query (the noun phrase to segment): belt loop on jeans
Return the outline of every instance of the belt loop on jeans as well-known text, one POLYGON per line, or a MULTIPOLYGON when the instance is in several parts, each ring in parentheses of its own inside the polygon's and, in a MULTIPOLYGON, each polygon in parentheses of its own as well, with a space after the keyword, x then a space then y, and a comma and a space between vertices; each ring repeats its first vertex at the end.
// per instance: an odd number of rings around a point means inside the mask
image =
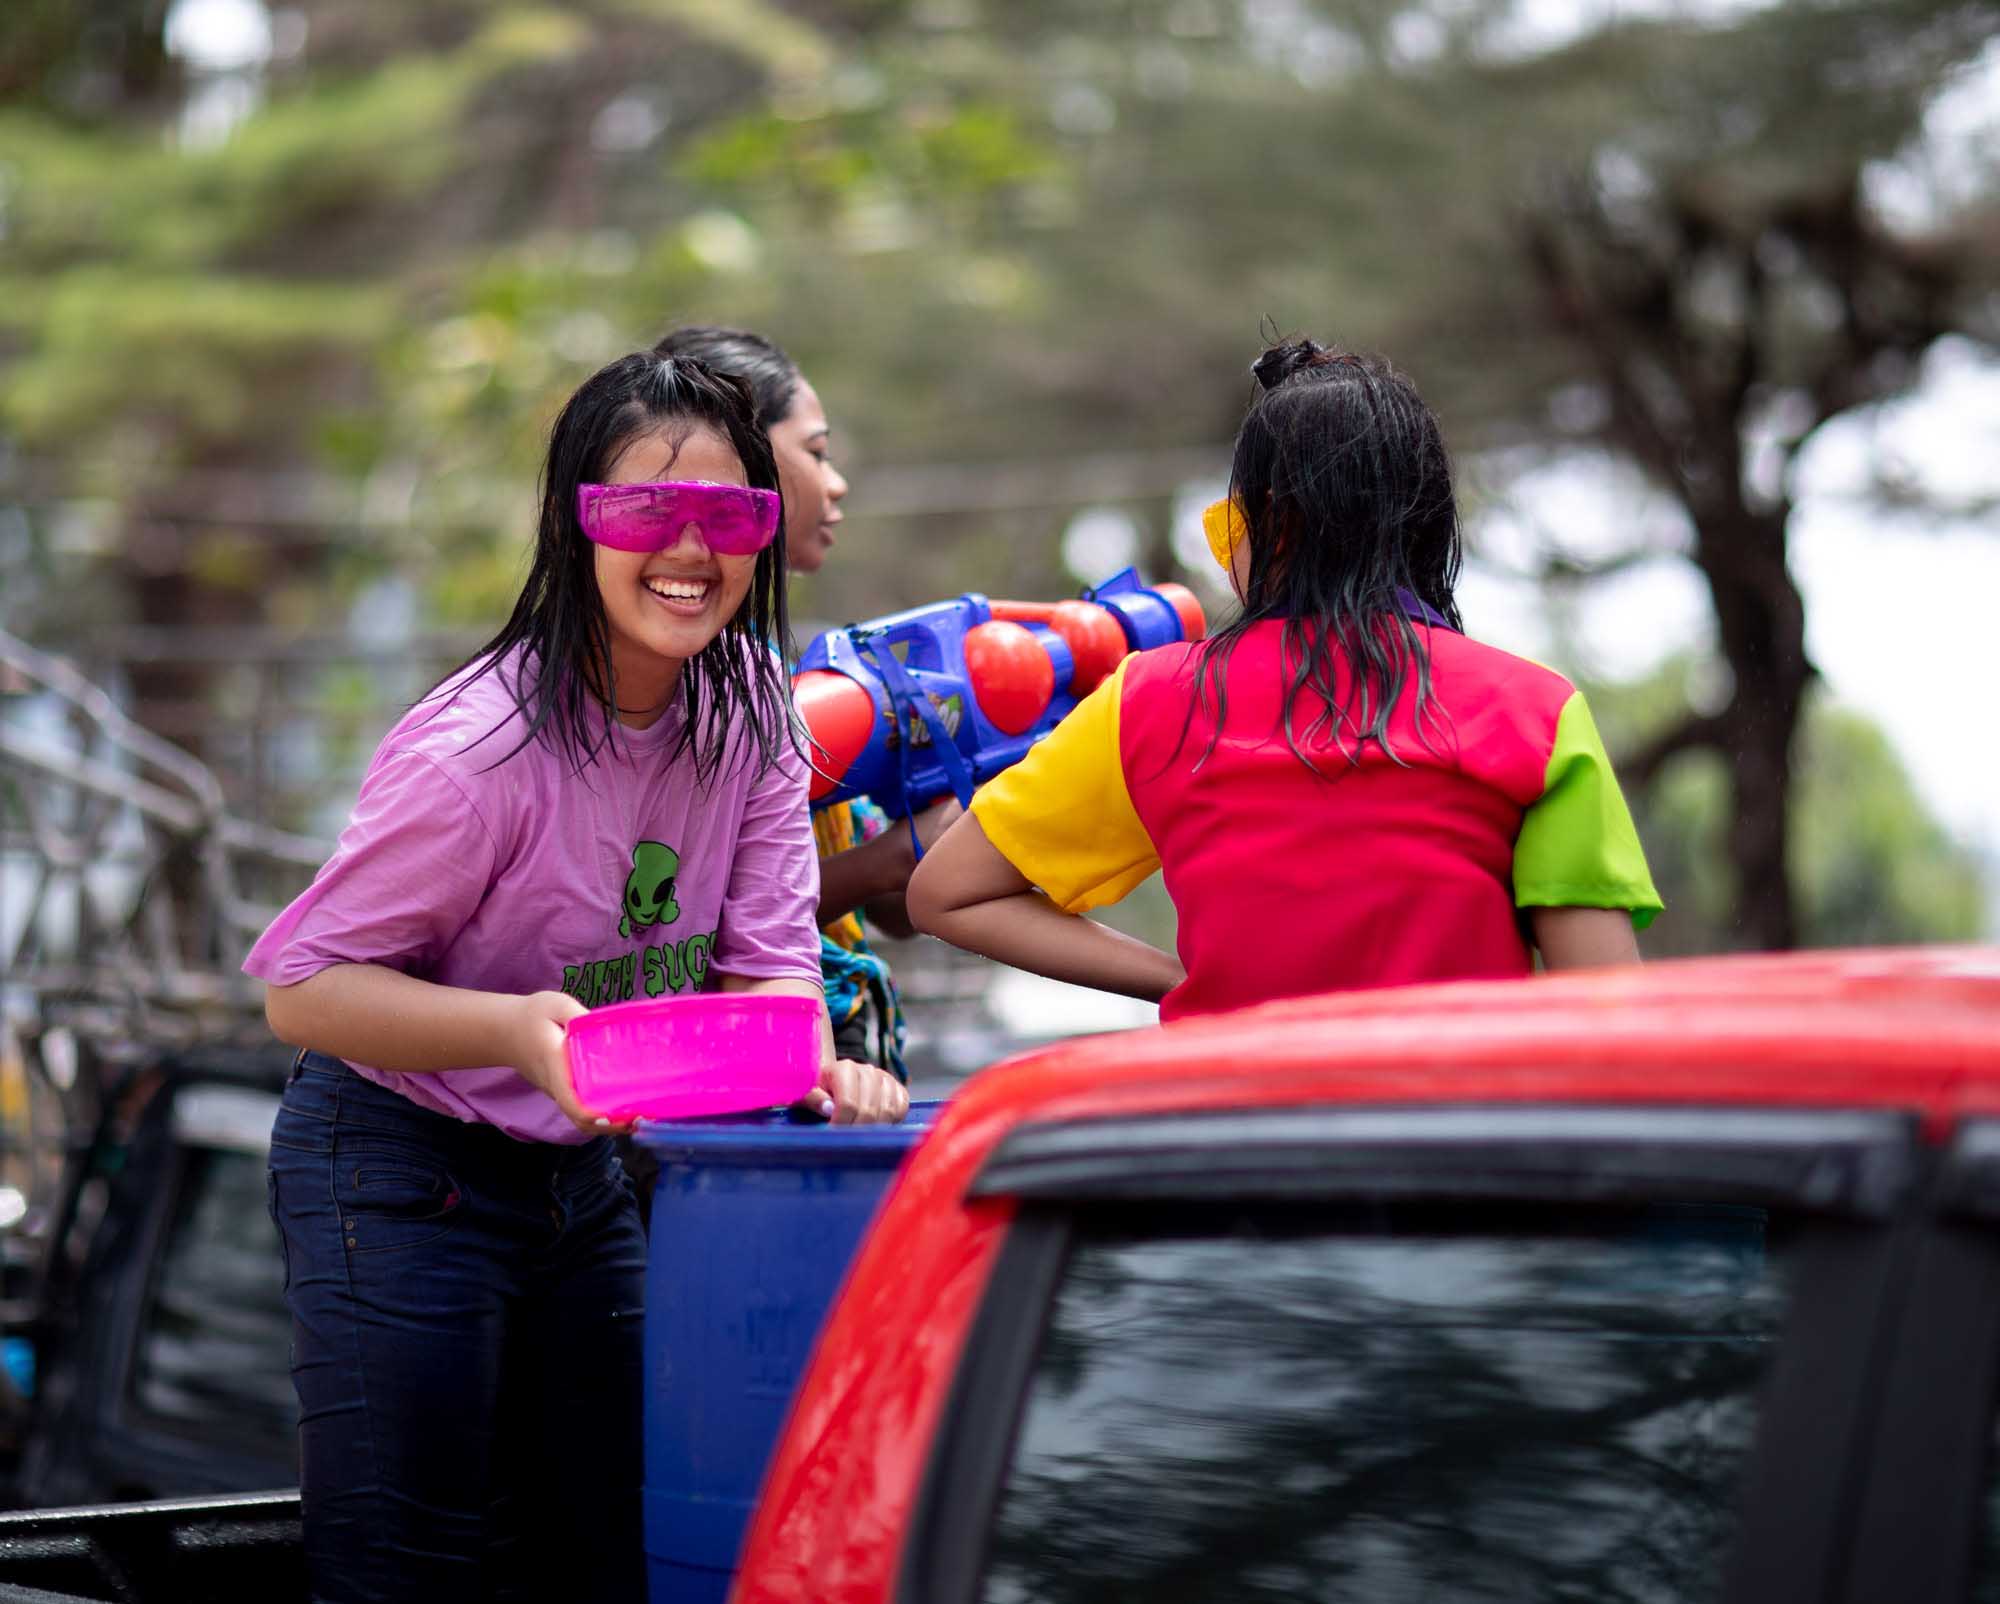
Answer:
POLYGON ((305 1060, 310 1049, 300 1048, 293 1061, 287 1080, 287 1084, 297 1080, 303 1071, 305 1060))

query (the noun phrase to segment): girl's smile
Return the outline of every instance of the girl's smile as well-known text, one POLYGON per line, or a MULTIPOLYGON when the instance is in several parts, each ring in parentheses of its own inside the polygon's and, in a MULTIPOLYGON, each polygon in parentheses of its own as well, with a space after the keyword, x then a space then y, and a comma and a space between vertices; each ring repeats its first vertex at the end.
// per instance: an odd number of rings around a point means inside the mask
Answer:
POLYGON ((711 574, 687 575, 668 573, 659 573, 646 576, 644 583, 648 591, 676 616, 694 618, 701 617, 708 609, 708 602, 720 589, 720 576, 711 574))

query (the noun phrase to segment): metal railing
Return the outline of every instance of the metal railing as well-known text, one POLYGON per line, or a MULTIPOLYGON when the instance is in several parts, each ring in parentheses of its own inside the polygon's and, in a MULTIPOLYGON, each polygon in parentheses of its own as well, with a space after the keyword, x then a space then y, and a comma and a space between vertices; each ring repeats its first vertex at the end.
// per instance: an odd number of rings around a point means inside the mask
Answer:
POLYGON ((106 693, 60 659, 0 631, 0 673, 4 673, 6 714, 0 720, 0 953, 14 1014, 28 994, 43 1018, 160 1048, 239 1037, 261 1014, 261 991, 237 970, 250 942, 325 859, 328 845, 231 815, 216 775, 181 749, 131 721, 106 693))

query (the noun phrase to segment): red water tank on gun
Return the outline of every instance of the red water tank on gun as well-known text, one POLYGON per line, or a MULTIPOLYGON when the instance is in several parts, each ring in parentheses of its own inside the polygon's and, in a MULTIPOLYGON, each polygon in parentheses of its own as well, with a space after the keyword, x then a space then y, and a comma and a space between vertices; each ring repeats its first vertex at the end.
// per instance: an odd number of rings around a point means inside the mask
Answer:
POLYGON ((1031 629, 1020 622, 996 618, 966 631, 963 646, 968 682, 980 710, 998 728, 1011 736, 1028 732, 1049 708, 1057 687, 1054 657, 1031 629))
POLYGON ((1130 650, 1124 631, 1116 617, 1105 608, 1078 598, 1051 603, 1040 603, 994 600, 991 605, 995 620, 1039 624, 1061 637, 1068 645, 1075 668, 1066 688, 1070 696, 1080 699, 1105 679, 1130 650))
POLYGON ((1182 628, 1182 639, 1195 640, 1203 638, 1206 632, 1205 611, 1194 592, 1180 583, 1168 581, 1152 587, 1154 591, 1168 602, 1180 620, 1182 628))
POLYGON ((859 681, 843 673, 826 670, 807 670, 793 677, 794 703, 808 732, 812 771, 808 801, 819 802, 827 796, 854 764, 873 734, 877 717, 876 701, 859 681))

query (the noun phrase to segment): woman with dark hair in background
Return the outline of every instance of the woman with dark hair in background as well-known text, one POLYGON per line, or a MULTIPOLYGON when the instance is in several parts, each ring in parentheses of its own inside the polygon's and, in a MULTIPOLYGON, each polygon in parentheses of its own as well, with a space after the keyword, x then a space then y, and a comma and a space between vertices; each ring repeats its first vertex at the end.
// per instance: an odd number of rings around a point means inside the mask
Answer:
MULTIPOLYGON (((702 987, 819 997, 815 853, 805 821, 807 770, 793 739, 787 682, 771 643, 787 634, 778 472, 744 386, 696 362, 625 356, 584 382, 553 425, 533 565, 511 618, 481 652, 418 703, 380 743, 333 858, 255 945, 244 968, 265 981, 272 1031, 302 1048, 271 1137, 271 1204, 284 1246, 301 1417, 302 1484, 311 1593, 316 1600, 641 1600, 644 1590, 640 1503, 644 1236, 605 1121, 579 1102, 568 1074, 564 1025, 593 1005, 702 987)), ((828 1030, 815 1110, 836 1121, 900 1119, 907 1094, 876 1067, 836 1061, 828 1030)))
POLYGON ((1581 694, 1557 673, 1465 637, 1454 597, 1461 543, 1450 465, 1437 421, 1409 381, 1384 361, 1299 340, 1268 348, 1254 365, 1256 387, 1235 444, 1229 493, 1203 520, 1213 554, 1243 605, 1240 618, 1208 639, 1133 655, 1021 762, 988 783, 915 872, 907 899, 917 925, 957 945, 1045 975, 1160 1001, 1163 1020, 1335 989, 1528 974, 1536 948, 1548 969, 1637 961, 1634 933, 1660 908, 1631 819, 1581 694), (1159 868, 1178 913, 1178 959, 1076 915, 1120 898, 1159 868))
MULTIPOLYGON (((889 966, 866 943, 863 919, 894 938, 913 934, 902 900, 916 858, 906 830, 891 830, 881 809, 866 801, 819 808, 812 816, 821 869, 820 923, 822 967, 828 1005, 842 1056, 880 1064, 902 1079, 905 1024, 889 966)), ((786 353, 768 338, 742 329, 690 325, 671 331, 654 348, 660 355, 693 358, 750 385, 760 422, 769 433, 785 503, 787 564, 794 573, 817 573, 832 551, 848 484, 829 458, 830 428, 818 394, 786 353)), ((926 848, 961 811, 954 800, 933 807, 916 818, 917 835, 926 848)))

